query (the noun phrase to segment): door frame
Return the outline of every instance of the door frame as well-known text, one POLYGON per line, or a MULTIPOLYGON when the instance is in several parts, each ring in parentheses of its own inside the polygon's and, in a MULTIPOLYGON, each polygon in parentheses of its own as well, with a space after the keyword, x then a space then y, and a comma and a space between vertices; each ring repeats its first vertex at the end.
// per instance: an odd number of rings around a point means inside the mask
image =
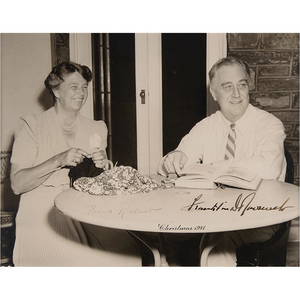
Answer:
MULTIPOLYGON (((144 174, 149 175, 156 173, 163 154, 162 101, 162 69, 161 65, 162 61, 161 52, 161 33, 150 34, 139 33, 135 34, 136 76, 136 106, 137 128, 137 162, 138 170, 144 174), (145 104, 141 104, 140 90, 146 90, 145 97, 145 104)), ((208 85, 208 72, 214 62, 221 58, 226 56, 227 42, 225 33, 207 33, 207 54, 206 58, 207 68, 207 87, 208 85)), ((207 116, 213 111, 212 105, 214 103, 208 91, 207 96, 207 116)))
MULTIPOLYGON (((92 70, 92 52, 91 37, 91 33, 70 33, 69 36, 70 60, 77 63, 89 66, 92 70)), ((82 107, 81 112, 83 115, 91 119, 94 117, 93 110, 93 86, 91 82, 88 86, 88 97, 86 102, 84 106, 82 107)))
MULTIPOLYGON (((135 33, 135 52, 136 58, 135 62, 136 80, 136 97, 137 143, 137 169, 144 174, 149 175, 156 173, 158 166, 163 154, 162 101, 162 69, 161 65, 162 61, 161 52, 161 33, 135 33), (140 91, 145 89, 145 104, 141 104, 140 91)), ((70 33, 70 60, 92 66, 91 33, 70 33)), ((227 46, 226 33, 207 33, 207 55, 206 59, 207 67, 207 75, 210 68, 215 61, 227 55, 227 46)), ((88 100, 82 110, 83 115, 93 119, 93 91, 91 83, 88 91, 89 93, 88 100)), ((216 109, 212 106, 213 102, 208 91, 207 96, 207 115, 211 114, 216 109)), ((208 84, 208 74, 207 76, 207 86, 208 84)))
POLYGON ((135 36, 135 51, 136 59, 135 63, 136 73, 136 108, 137 130, 137 162, 138 170, 142 173, 148 175, 156 173, 163 152, 162 147, 162 79, 161 56, 161 34, 155 33, 147 34, 137 33, 135 36), (140 94, 141 90, 145 90, 145 102, 143 105, 142 103, 140 94))
POLYGON ((227 56, 227 44, 226 33, 207 33, 207 47, 206 54, 207 52, 206 62, 207 76, 206 74, 207 94, 207 116, 210 115, 215 112, 218 108, 218 106, 214 100, 209 90, 209 79, 208 74, 210 69, 215 62, 220 59, 227 56))

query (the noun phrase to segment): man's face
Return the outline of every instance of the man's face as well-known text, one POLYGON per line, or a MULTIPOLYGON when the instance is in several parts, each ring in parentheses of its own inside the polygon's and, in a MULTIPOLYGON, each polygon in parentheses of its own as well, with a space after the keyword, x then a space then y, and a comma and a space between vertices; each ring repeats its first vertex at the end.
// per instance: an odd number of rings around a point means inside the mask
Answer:
POLYGON ((231 122, 236 122, 245 112, 249 103, 249 88, 248 83, 249 79, 246 73, 241 66, 237 64, 231 65, 226 65, 217 70, 215 75, 210 85, 211 91, 215 101, 217 101, 224 116, 231 122))

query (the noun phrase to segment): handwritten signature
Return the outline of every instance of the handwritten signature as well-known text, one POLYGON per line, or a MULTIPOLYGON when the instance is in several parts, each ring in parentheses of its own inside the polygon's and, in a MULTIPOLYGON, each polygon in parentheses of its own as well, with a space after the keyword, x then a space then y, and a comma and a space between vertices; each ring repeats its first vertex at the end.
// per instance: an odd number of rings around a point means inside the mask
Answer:
POLYGON ((289 208, 293 208, 295 206, 288 206, 289 197, 284 201, 283 201, 281 205, 272 206, 254 205, 253 202, 256 194, 257 193, 253 192, 245 196, 241 192, 238 196, 233 205, 231 206, 228 205, 227 201, 220 202, 216 202, 211 206, 204 206, 205 201, 202 201, 203 194, 199 194, 193 201, 192 203, 188 205, 183 207, 184 210, 191 211, 211 211, 216 212, 220 211, 239 212, 241 216, 245 216, 246 212, 253 211, 279 211, 281 212, 289 208))
POLYGON ((103 215, 117 215, 121 217, 123 219, 125 216, 130 215, 149 214, 153 213, 154 212, 160 211, 163 209, 161 208, 147 208, 141 209, 137 208, 133 209, 125 209, 121 208, 115 209, 98 209, 97 210, 96 205, 91 205, 89 208, 88 213, 86 214, 91 215, 98 215, 96 214, 103 215))

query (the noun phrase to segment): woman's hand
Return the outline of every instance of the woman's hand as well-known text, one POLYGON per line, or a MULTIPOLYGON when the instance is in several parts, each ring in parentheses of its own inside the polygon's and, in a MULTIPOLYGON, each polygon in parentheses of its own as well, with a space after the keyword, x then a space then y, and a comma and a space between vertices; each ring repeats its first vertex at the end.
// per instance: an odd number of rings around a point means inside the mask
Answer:
POLYGON ((84 157, 89 157, 89 154, 84 151, 84 150, 77 148, 70 148, 70 149, 64 152, 59 155, 60 167, 71 166, 75 166, 83 161, 84 157))
POLYGON ((81 149, 75 148, 71 148, 64 152, 58 154, 52 157, 45 161, 40 164, 33 167, 22 169, 18 171, 15 171, 16 167, 13 163, 11 169, 11 182, 13 190, 15 194, 20 194, 31 190, 39 186, 53 174, 57 170, 66 166, 75 166, 82 161, 84 157, 89 157, 88 153, 87 153, 81 149))
POLYGON ((94 163, 97 168, 106 168, 107 162, 107 156, 105 151, 98 148, 93 152, 91 156, 94 163))

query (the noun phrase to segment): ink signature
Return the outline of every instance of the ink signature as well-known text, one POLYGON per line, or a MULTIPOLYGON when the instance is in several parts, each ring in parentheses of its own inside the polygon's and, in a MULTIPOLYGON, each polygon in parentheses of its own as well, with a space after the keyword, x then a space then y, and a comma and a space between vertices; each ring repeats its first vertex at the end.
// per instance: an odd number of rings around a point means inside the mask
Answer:
POLYGON ((221 211, 236 212, 240 213, 240 216, 245 216, 246 212, 255 211, 279 211, 281 212, 287 209, 295 207, 293 206, 288 206, 289 198, 288 198, 281 203, 281 205, 269 206, 259 205, 255 205, 253 202, 256 194, 257 193, 253 192, 245 196, 244 197, 243 193, 239 194, 233 205, 229 205, 227 201, 220 202, 216 202, 210 206, 204 206, 205 201, 202 199, 204 194, 199 194, 193 201, 192 203, 188 205, 183 207, 183 210, 192 211, 211 211, 216 212, 221 211))

